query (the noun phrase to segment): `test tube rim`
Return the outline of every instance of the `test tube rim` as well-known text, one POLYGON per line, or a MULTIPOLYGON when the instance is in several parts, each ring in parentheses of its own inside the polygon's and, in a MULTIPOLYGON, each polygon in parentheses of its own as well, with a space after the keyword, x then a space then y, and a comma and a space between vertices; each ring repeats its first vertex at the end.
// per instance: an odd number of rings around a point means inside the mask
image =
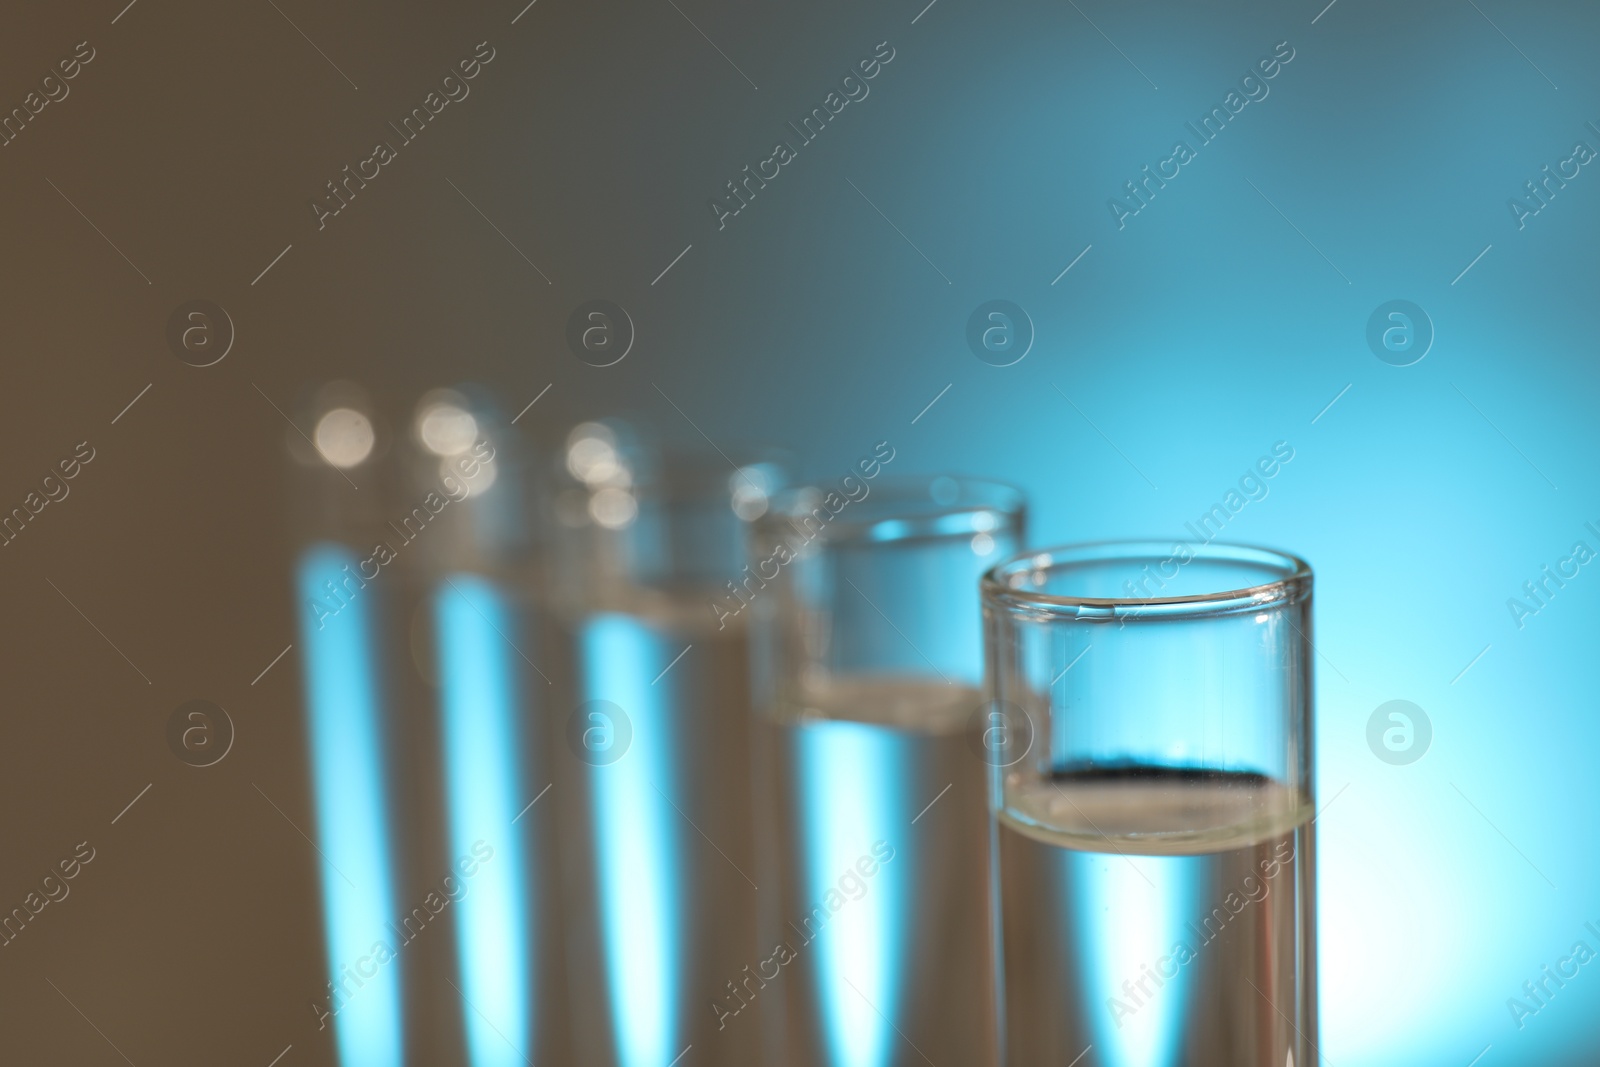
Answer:
MULTIPOLYGON (((871 482, 868 496, 846 508, 820 529, 817 539, 836 549, 970 538, 979 533, 1009 533, 1020 537, 1026 525, 1027 499, 1022 489, 1001 480, 943 473, 884 475, 871 482), (938 481, 952 482, 957 494, 949 503, 941 503, 930 494, 938 481), (999 522, 993 526, 951 520, 982 515, 998 516, 999 522), (917 513, 908 510, 912 504, 922 505, 927 500, 938 506, 917 513)), ((777 493, 768 512, 756 520, 758 530, 770 536, 785 535, 793 520, 811 511, 797 506, 807 493, 823 495, 831 488, 825 484, 809 483, 777 493)))
POLYGON ((987 571, 979 581, 984 603, 1013 613, 1075 617, 1088 621, 1129 621, 1189 619, 1248 611, 1262 611, 1302 603, 1310 598, 1313 582, 1312 568, 1303 558, 1281 550, 1243 543, 1217 542, 1185 547, 1194 561, 1246 563, 1278 571, 1279 576, 1271 581, 1240 587, 1168 597, 1094 597, 1021 589, 1008 581, 1020 574, 1057 570, 1086 563, 1169 559, 1174 557, 1174 543, 1169 539, 1114 539, 1064 544, 1018 553, 987 571))

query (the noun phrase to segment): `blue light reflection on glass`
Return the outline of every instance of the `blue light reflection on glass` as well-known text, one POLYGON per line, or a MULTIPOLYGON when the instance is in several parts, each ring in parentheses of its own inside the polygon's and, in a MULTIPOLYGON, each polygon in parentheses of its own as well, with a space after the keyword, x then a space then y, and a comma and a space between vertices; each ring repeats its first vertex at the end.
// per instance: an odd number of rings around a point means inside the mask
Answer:
POLYGON ((306 706, 309 720, 310 756, 317 829, 329 969, 340 1007, 332 1022, 341 1067, 400 1067, 403 1059, 400 960, 390 960, 362 982, 344 977, 383 940, 387 945, 386 920, 395 913, 385 789, 377 653, 372 622, 374 593, 361 589, 357 555, 341 546, 326 543, 314 545, 302 555, 297 571, 297 593, 300 601, 306 706))
POLYGON ((1075 899, 1064 903, 1079 910, 1078 929, 1087 931, 1081 987, 1085 992, 1088 1017, 1094 1022, 1096 1054, 1107 1067, 1164 1067, 1176 1063, 1177 1041, 1187 999, 1182 979, 1155 986, 1144 971, 1177 966, 1176 960, 1161 964, 1179 941, 1189 941, 1182 928, 1182 916, 1189 913, 1191 892, 1175 875, 1174 860, 1063 850, 1063 861, 1075 868, 1065 883, 1075 888, 1075 899))
MULTIPOLYGON (((1062 63, 1062 47, 1086 48, 1082 15, 1070 4, 988 5, 965 70, 899 57, 885 71, 938 122, 898 122, 850 177, 866 192, 918 174, 907 209, 935 218, 949 259, 966 258, 953 289, 909 268, 903 241, 870 243, 809 196, 767 195, 759 222, 782 252, 754 271, 741 259, 701 275, 663 315, 685 330, 712 305, 726 337, 808 357, 763 365, 761 381, 787 402, 755 408, 746 400, 757 374, 737 356, 707 360, 693 379, 712 439, 754 433, 813 446, 819 472, 856 460, 864 428, 882 423, 883 390, 837 384, 881 381, 905 367, 904 352, 950 352, 957 385, 922 416, 886 472, 960 470, 1003 475, 1034 501, 1031 544, 1088 541, 1150 533, 1196 544, 1187 528, 1281 440, 1298 450, 1261 499, 1231 517, 1221 539, 1292 549, 1315 566, 1317 806, 1353 784, 1316 824, 1320 1048, 1342 1067, 1460 1067, 1493 1042, 1480 1067, 1538 1067, 1597 1059, 1600 980, 1517 1029, 1505 1001, 1600 915, 1600 849, 1571 847, 1594 834, 1592 786, 1575 805, 1556 783, 1592 783, 1599 721, 1600 572, 1590 567, 1520 629, 1506 603, 1579 540, 1600 549, 1600 464, 1594 464, 1600 304, 1590 298, 1600 187, 1581 178, 1520 230, 1507 200, 1564 157, 1595 115, 1529 101, 1600 97, 1600 67, 1590 57, 1600 6, 1560 5, 1564 18, 1528 20, 1531 42, 1480 0, 1479 5, 1561 88, 1556 92, 1474 10, 1433 23, 1429 4, 1365 4, 1372 20, 1337 17, 1353 5, 1317 0, 1295 27, 1281 4, 1173 5, 1174 22, 1145 38, 1166 73, 1155 92, 1110 48, 1062 63), (1284 38, 1301 51, 1233 130, 1120 230, 1106 200, 1191 119, 1167 82, 1220 98, 1250 59, 1284 38), (969 362, 960 335, 971 308, 1002 294, 1023 302, 1037 336, 1028 358, 1004 371, 969 362), (1392 768, 1369 751, 1361 727, 1382 701, 1414 700, 1435 718, 1434 746, 1417 764, 1392 768), (1367 347, 1364 326, 1379 304, 1399 296, 1422 304, 1437 328, 1432 351, 1413 367, 1390 366, 1367 347), (1113 109, 1072 106, 1112 78, 1125 87, 1113 109), (998 167, 978 143, 1017 147, 1025 166, 998 167), (1069 365, 1081 376, 1048 388, 1041 369, 1069 365), (1501 55, 1471 68, 1461 56, 1492 45, 1501 55), (1315 252, 1261 196, 1270 197, 1328 258, 1315 252), (1401 997, 1383 976, 1418 972, 1401 997), (1348 78, 1348 55, 1383 75, 1348 78)), ((946 376, 909 407, 908 419, 947 382, 946 376)))
POLYGON ((620 707, 632 723, 630 746, 616 762, 589 768, 595 836, 604 963, 609 990, 614 1039, 622 1067, 662 1067, 679 1055, 675 969, 679 954, 678 922, 681 877, 676 854, 675 813, 658 790, 670 796, 675 786, 670 748, 673 726, 665 697, 670 690, 653 687, 651 681, 677 651, 666 652, 658 634, 627 615, 606 613, 593 616, 579 628, 582 700, 606 700, 620 707))
POLYGON ((519 767, 518 684, 514 658, 515 619, 504 597, 482 577, 458 573, 437 589, 434 598, 445 783, 449 808, 448 823, 453 863, 469 856, 477 871, 469 878, 459 869, 451 871, 467 890, 456 905, 457 947, 468 1059, 472 1067, 514 1067, 526 1062, 533 1027, 528 935, 525 917, 532 905, 521 838, 513 824, 524 795, 519 767), (492 858, 480 863, 486 850, 492 858))
POLYGON ((910 856, 881 868, 859 899, 844 898, 838 882, 880 840, 903 853, 911 813, 904 808, 906 743, 884 728, 848 722, 816 722, 798 730, 797 771, 804 825, 809 905, 828 918, 816 940, 818 988, 831 1063, 837 1067, 883 1067, 890 1061, 894 1031, 890 1023, 898 1009, 908 887, 899 872, 912 869, 910 856))

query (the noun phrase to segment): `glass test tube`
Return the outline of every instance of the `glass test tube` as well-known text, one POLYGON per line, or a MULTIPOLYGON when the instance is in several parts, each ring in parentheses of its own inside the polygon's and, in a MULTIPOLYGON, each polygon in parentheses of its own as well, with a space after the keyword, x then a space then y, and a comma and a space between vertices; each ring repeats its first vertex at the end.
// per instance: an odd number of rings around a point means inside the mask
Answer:
POLYGON ((756 1059, 758 1028, 720 1033, 708 1006, 723 982, 754 958, 756 887, 750 793, 748 652, 745 619, 719 620, 714 607, 744 564, 745 523, 765 510, 782 472, 770 457, 732 465, 719 455, 661 458, 616 421, 576 426, 567 439, 560 472, 565 482, 552 501, 557 539, 549 585, 551 665, 562 750, 556 790, 567 871, 573 1029, 582 1062, 607 1067, 667 1067, 693 1048, 691 1063, 746 1067, 756 1059))
POLYGON ((319 1032, 331 1027, 340 1067, 404 1067, 406 1051, 402 976, 406 963, 393 959, 380 967, 373 951, 397 913, 399 852, 394 819, 392 687, 385 685, 385 589, 369 587, 359 570, 383 524, 391 443, 363 390, 348 383, 332 383, 318 390, 303 415, 311 434, 286 436, 295 476, 290 487, 301 541, 294 581, 324 924, 328 982, 310 1001, 319 1032))
POLYGON ((390 525, 400 583, 408 589, 413 734, 419 741, 407 768, 415 819, 408 832, 427 841, 410 908, 392 930, 401 945, 429 969, 413 984, 412 1017, 429 1022, 428 1062, 464 1062, 470 1067, 501 1067, 567 1060, 565 978, 554 805, 538 803, 554 784, 547 718, 553 685, 538 663, 549 652, 537 640, 534 542, 529 474, 513 434, 481 394, 468 390, 433 390, 418 401, 403 448, 407 510, 390 525))
POLYGON ((1008 1067, 1060 1067, 1094 1047, 1088 1061, 1108 1067, 1279 1067, 1317 1064, 1312 754, 1311 571, 1303 561, 1274 551, 1222 544, 1110 543, 1070 546, 1013 558, 984 576, 983 592, 993 737, 999 742, 994 784, 1000 842, 1003 1050, 1008 1067))
POLYGON ((770 781, 772 868, 762 876, 776 889, 764 926, 762 958, 727 987, 718 1003, 732 1026, 752 1004, 781 1002, 775 1044, 791 1067, 887 1067, 937 1061, 976 1065, 994 1063, 990 888, 991 842, 982 733, 982 654, 977 582, 982 571, 1018 548, 1024 528, 1024 498, 1007 485, 949 478, 879 478, 880 464, 866 461, 836 487, 798 491, 758 522, 755 580, 744 588, 755 617, 762 781, 770 781))

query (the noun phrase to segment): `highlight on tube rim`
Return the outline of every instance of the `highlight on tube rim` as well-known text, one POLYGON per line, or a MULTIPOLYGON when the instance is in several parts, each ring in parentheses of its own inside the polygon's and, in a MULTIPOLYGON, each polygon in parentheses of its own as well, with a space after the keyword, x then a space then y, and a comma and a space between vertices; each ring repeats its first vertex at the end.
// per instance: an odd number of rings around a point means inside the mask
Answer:
POLYGON ((1078 566, 1098 564, 1130 564, 1174 558, 1173 540, 1110 540, 1062 545, 1017 554, 987 571, 979 582, 984 601, 1015 611, 1093 619, 1138 618, 1191 618, 1285 606, 1305 600, 1311 593, 1313 576, 1311 566, 1300 557, 1275 549, 1243 544, 1214 542, 1187 548, 1192 557, 1180 567, 1200 563, 1227 563, 1252 566, 1278 573, 1278 578, 1252 585, 1169 597, 1094 597, 1040 592, 1023 579, 1030 575, 1056 573, 1078 566))
MULTIPOLYGON (((820 528, 818 539, 829 543, 873 544, 965 538, 984 533, 1020 532, 1026 516, 1026 495, 1014 485, 992 479, 946 475, 886 474, 872 480, 852 476, 870 488, 867 496, 858 501, 849 501, 820 528)), ((844 496, 837 484, 825 481, 785 491, 775 498, 773 506, 757 525, 779 532, 787 532, 787 528, 820 508, 826 495, 831 492, 844 496)))

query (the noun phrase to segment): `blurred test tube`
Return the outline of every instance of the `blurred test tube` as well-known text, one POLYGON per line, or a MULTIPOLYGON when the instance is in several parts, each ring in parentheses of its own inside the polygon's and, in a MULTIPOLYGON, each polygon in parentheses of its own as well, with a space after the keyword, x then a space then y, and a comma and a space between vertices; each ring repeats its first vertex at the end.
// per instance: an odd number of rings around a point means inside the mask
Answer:
POLYGON ((750 800, 749 693, 745 619, 719 617, 715 607, 744 566, 747 524, 765 510, 782 477, 781 464, 769 454, 665 454, 644 446, 627 426, 615 421, 580 424, 567 437, 551 506, 556 539, 550 594, 555 647, 551 660, 565 749, 557 788, 561 795, 563 855, 570 864, 567 922, 571 944, 574 1032, 582 1062, 607 1067, 666 1067, 690 1052, 694 1063, 746 1067, 757 1059, 761 1030, 755 1019, 724 1027, 708 1006, 757 957, 754 837, 750 800))
MULTIPOLYGON (((416 405, 403 449, 406 487, 409 566, 418 590, 411 639, 413 661, 427 683, 419 711, 427 756, 414 767, 418 796, 436 795, 443 825, 419 890, 431 889, 452 936, 436 940, 425 957, 440 973, 427 986, 418 1015, 443 1013, 435 1061, 487 1067, 566 1061, 564 963, 553 818, 552 777, 544 719, 550 707, 551 680, 538 664, 549 653, 538 640, 534 601, 537 555, 530 506, 529 470, 515 436, 480 390, 429 391, 416 405)), ((420 927, 433 910, 426 904, 411 912, 420 927)))
POLYGON ((381 525, 385 466, 389 445, 365 392, 347 383, 332 383, 317 391, 301 420, 310 430, 288 435, 301 546, 294 581, 301 653, 329 980, 312 1004, 320 1029, 332 1026, 340 1067, 403 1067, 404 1049, 401 977, 405 963, 374 947, 388 942, 387 925, 396 914, 396 877, 388 752, 391 735, 381 659, 382 589, 371 589, 360 568, 381 525))
MULTIPOLYGON (((886 456, 868 457, 840 480, 784 495, 757 524, 756 570, 761 582, 749 592, 757 663, 758 740, 770 814, 771 868, 761 875, 775 902, 761 943, 771 948, 756 973, 778 988, 759 994, 785 1009, 772 1019, 790 1067, 902 1067, 925 1059, 983 1067, 996 1061, 990 912, 992 844, 986 800, 988 770, 983 743, 982 651, 978 583, 982 571, 1019 547, 1025 521, 1022 495, 1008 486, 971 479, 881 475, 886 456)), ((722 998, 720 1010, 742 1014, 747 985, 722 998)))

